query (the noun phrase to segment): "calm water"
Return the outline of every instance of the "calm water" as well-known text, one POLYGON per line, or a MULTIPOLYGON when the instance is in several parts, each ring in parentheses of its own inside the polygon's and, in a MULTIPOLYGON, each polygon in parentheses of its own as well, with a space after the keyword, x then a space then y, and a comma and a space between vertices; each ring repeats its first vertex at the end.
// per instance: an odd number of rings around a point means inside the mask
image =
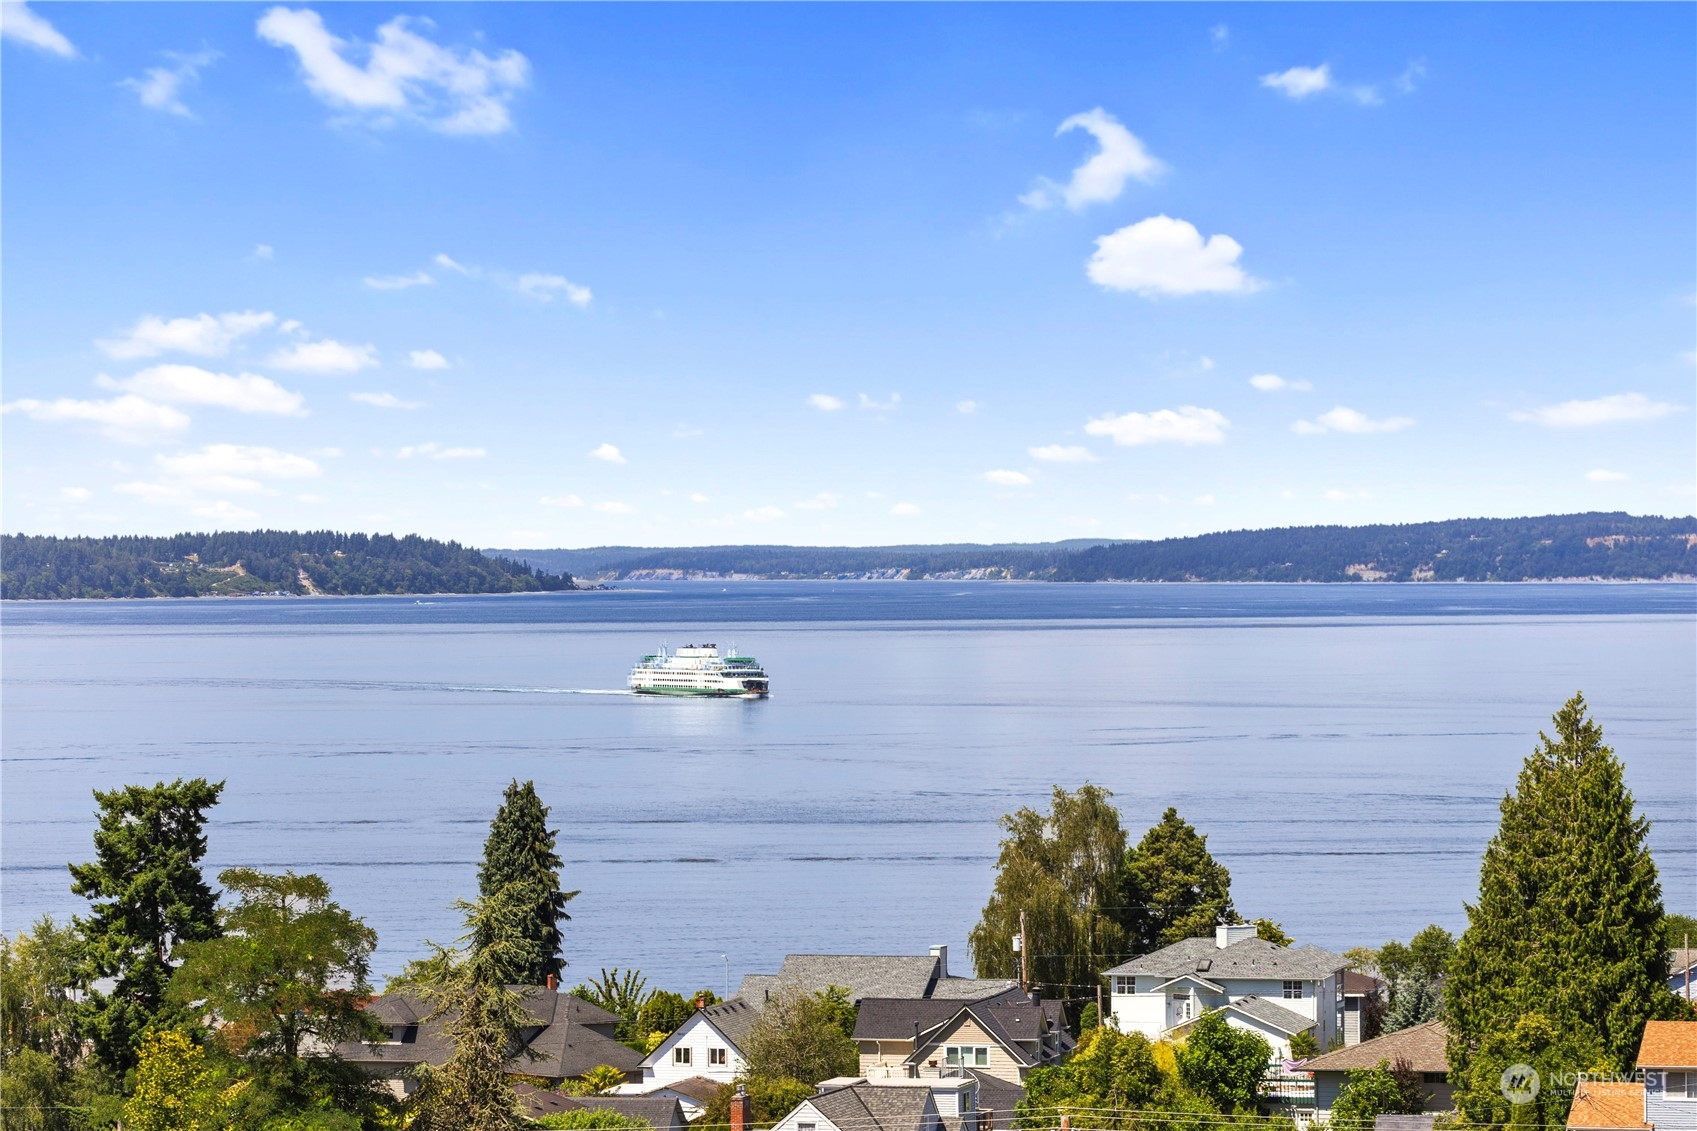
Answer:
POLYGON ((1170 804, 1201 829, 1232 874, 1239 910, 1278 919, 1298 940, 1337 948, 1402 936, 1433 920, 1458 929, 1500 801, 1551 712, 1581 687, 1623 759, 1651 832, 1670 907, 1697 912, 1697 586, 1345 586, 700 583, 517 598, 208 600, 14 605, 4 608, 0 928, 11 933, 41 913, 79 911, 63 865, 90 857, 94 789, 196 774, 229 782, 209 827, 211 871, 238 864, 319 872, 380 933, 379 973, 456 934, 450 899, 474 894, 476 859, 503 785, 533 777, 558 824, 567 885, 581 889, 566 936, 573 973, 632 964, 679 991, 712 985, 775 966, 786 951, 917 952, 944 941, 959 955, 991 882, 1000 814, 1087 779, 1113 789, 1135 837, 1170 804), (618 693, 631 660, 661 642, 733 641, 772 671, 775 694, 768 702, 651 700, 618 693))

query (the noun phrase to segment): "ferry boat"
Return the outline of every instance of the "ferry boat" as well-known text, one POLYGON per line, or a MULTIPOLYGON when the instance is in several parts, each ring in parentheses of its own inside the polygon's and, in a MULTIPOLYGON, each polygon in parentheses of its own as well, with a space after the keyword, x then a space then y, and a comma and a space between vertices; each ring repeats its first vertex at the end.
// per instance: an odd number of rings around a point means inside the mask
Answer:
POLYGON ((628 683, 631 690, 638 694, 717 697, 764 698, 769 694, 768 676, 757 660, 751 657, 737 655, 734 644, 729 654, 721 656, 715 643, 686 645, 669 653, 663 644, 657 653, 644 656, 631 669, 628 683))

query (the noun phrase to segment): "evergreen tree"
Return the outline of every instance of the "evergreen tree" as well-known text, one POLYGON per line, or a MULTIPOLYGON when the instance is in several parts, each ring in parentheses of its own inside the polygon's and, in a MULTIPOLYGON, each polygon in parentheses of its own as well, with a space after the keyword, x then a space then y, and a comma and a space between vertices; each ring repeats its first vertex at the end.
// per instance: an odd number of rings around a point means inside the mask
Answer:
POLYGON ((1018 978, 1021 958, 1013 949, 1013 937, 1019 933, 1022 911, 1028 936, 1023 942, 1033 984, 1051 997, 1077 996, 1077 987, 1096 986, 1101 971, 1122 959, 1126 936, 1114 915, 1126 838, 1109 791, 1087 784, 1072 794, 1055 786, 1048 816, 1026 807, 1002 818, 1004 831, 993 893, 969 939, 979 977, 1018 978))
POLYGON ((1128 906, 1125 925, 1135 952, 1144 953, 1189 937, 1210 934, 1216 925, 1236 917, 1230 897, 1230 873, 1207 852, 1206 838, 1178 816, 1175 808, 1168 808, 1161 819, 1126 856, 1124 904, 1128 906))
POLYGON ((1386 1033, 1393 1032, 1432 1020, 1440 1014, 1441 1000, 1423 973, 1416 971, 1404 976, 1401 986, 1396 995, 1382 1022, 1382 1031, 1386 1033))
POLYGON ((224 784, 197 779, 93 793, 102 810, 95 836, 96 859, 92 863, 70 866, 73 892, 93 902, 92 915, 75 921, 86 942, 87 979, 112 978, 117 982, 110 994, 90 991, 82 1011, 82 1027, 100 1064, 120 1074, 134 1066, 142 1032, 155 1023, 188 1019, 165 1003, 165 990, 172 973, 171 954, 175 944, 210 939, 219 934, 214 895, 202 877, 199 864, 206 850, 205 811, 216 803, 224 784))
POLYGON ((579 892, 562 892, 559 879, 560 858, 555 850, 556 832, 547 827, 548 808, 539 801, 533 780, 520 785, 515 779, 506 789, 502 805, 492 823, 478 877, 480 900, 501 911, 480 921, 480 930, 487 932, 475 942, 480 949, 505 956, 495 970, 506 984, 543 985, 549 975, 559 976, 564 966, 560 922, 569 920, 564 907, 579 892), (498 934, 504 945, 492 948, 498 934))
POLYGON ((1646 1020, 1676 1016, 1681 1007, 1666 987, 1668 960, 1662 937, 1662 903, 1656 869, 1646 843, 1649 821, 1637 815, 1623 780, 1623 768, 1577 694, 1554 716, 1555 736, 1540 734, 1540 745, 1525 761, 1515 791, 1501 802, 1501 822, 1483 857, 1478 902, 1466 907, 1469 923, 1458 944, 1444 992, 1450 1063, 1464 1104, 1473 1103, 1480 1117, 1498 1089, 1497 1061, 1506 1056, 1531 1064, 1556 1044, 1584 1059, 1567 1064, 1621 1071, 1631 1067, 1646 1020), (1539 1047, 1513 1048, 1517 1029, 1539 1047))

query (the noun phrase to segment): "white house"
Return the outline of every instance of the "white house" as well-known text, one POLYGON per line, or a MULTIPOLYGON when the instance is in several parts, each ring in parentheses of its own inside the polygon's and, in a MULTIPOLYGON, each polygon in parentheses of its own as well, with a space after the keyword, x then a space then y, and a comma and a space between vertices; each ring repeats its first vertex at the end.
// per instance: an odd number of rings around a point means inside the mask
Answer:
POLYGON ((1214 936, 1186 939, 1103 972, 1110 980, 1111 1022, 1123 1032, 1142 1032, 1151 1039, 1178 1037, 1204 1012, 1223 1009, 1227 1024, 1257 1033, 1269 1042, 1275 1062, 1290 1057, 1290 1038, 1298 1033, 1311 1031, 1320 1048, 1328 1048, 1339 1036, 1343 1023, 1345 958, 1315 947, 1282 947, 1257 938, 1254 924, 1218 925, 1214 936))
POLYGON ((902 1078, 873 1079, 841 1078, 820 1083, 817 1094, 804 1101, 774 1125, 773 1131, 976 1131, 975 1083, 971 1077, 926 1080, 902 1078))
POLYGON ((645 1093, 700 1077, 728 1085, 745 1070, 745 1058, 741 1049, 758 1016, 758 1009, 744 1001, 734 999, 697 1011, 641 1062, 642 1082, 629 1090, 645 1093))

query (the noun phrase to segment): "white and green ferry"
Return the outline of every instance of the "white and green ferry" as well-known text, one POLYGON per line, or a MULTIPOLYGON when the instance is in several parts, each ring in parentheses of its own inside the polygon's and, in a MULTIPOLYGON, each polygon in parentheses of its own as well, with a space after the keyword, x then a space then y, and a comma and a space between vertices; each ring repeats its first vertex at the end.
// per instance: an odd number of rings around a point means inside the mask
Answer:
POLYGON ((632 668, 628 681, 630 689, 637 694, 716 697, 765 698, 769 693, 768 675, 755 658, 737 655, 733 645, 729 655, 720 656, 716 644, 685 645, 669 653, 664 645, 657 653, 644 656, 632 668))

